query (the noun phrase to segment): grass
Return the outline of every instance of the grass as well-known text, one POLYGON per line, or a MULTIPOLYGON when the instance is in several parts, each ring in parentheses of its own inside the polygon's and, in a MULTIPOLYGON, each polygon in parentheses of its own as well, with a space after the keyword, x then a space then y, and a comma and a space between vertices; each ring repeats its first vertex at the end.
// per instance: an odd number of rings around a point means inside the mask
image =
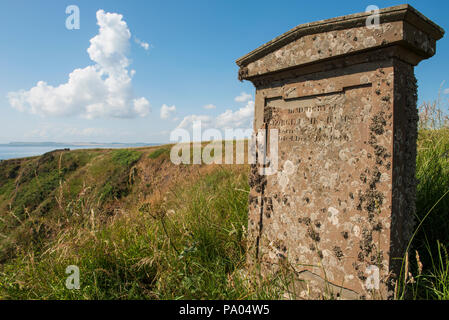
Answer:
POLYGON ((136 163, 140 158, 142 154, 138 151, 134 150, 122 149, 118 149, 120 150, 114 150, 112 153, 112 160, 116 163, 122 166, 129 167, 136 163))
POLYGON ((418 223, 409 251, 409 267, 403 272, 399 298, 422 299, 449 299, 449 279, 447 271, 449 260, 447 253, 449 245, 449 129, 442 128, 437 130, 421 130, 419 138, 416 175, 419 182, 417 190, 417 212, 416 216, 418 223))
MULTIPOLYGON (((437 131, 421 131, 419 139, 419 151, 417 159, 417 178, 419 181, 417 193, 417 212, 422 215, 417 217, 420 221, 423 217, 422 214, 428 212, 440 198, 443 194, 449 190, 449 129, 442 129, 437 131)), ((449 197, 444 197, 429 217, 427 222, 423 227, 423 231, 418 238, 418 242, 424 243, 426 239, 434 244, 438 240, 445 244, 449 244, 449 197)), ((416 247, 416 249, 422 249, 422 247, 416 247)))
POLYGON ((416 216, 418 224, 408 252, 408 265, 403 272, 399 288, 399 299, 440 299, 449 300, 449 282, 449 258, 447 252, 449 245, 449 122, 447 106, 442 102, 440 94, 438 100, 432 103, 424 103, 419 109, 419 130, 416 175, 418 181, 416 205, 416 216))
POLYGON ((160 148, 155 151, 151 153, 150 153, 148 157, 151 159, 156 159, 160 157, 161 155, 166 154, 170 154, 170 149, 166 147, 162 148, 160 148))
POLYGON ((245 263, 248 182, 245 168, 234 170, 222 167, 217 167, 196 181, 174 188, 168 194, 153 197, 147 202, 142 202, 137 209, 125 215, 115 217, 109 224, 99 225, 93 219, 87 223, 81 221, 60 233, 41 255, 36 256, 24 251, 2 269, 0 288, 1 298, 16 299, 226 299, 278 298, 282 292, 280 279, 269 279, 270 285, 253 285, 246 281, 242 271, 245 263), (81 266, 81 290, 68 290, 64 288, 65 268, 70 265, 81 266))

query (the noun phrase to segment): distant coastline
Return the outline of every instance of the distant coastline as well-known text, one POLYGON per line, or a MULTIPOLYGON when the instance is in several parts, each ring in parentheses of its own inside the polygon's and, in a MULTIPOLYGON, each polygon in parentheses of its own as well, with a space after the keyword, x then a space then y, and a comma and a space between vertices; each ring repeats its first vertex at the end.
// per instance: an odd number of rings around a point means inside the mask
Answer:
POLYGON ((4 144, 0 144, 0 160, 5 160, 29 157, 38 156, 56 149, 69 149, 73 150, 80 149, 91 149, 102 148, 106 149, 125 148, 133 148, 157 146, 162 144, 156 143, 121 143, 115 142, 109 143, 87 142, 73 142, 69 143, 55 142, 11 142, 4 144))
POLYGON ((115 146, 132 146, 141 147, 150 146, 154 146, 161 145, 158 143, 123 143, 113 142, 109 143, 87 142, 73 142, 69 143, 55 142, 11 142, 4 144, 0 144, 0 146, 22 147, 26 147, 51 146, 59 147, 64 146, 71 146, 75 147, 80 146, 90 146, 94 147, 99 146, 110 146, 108 145, 115 146))

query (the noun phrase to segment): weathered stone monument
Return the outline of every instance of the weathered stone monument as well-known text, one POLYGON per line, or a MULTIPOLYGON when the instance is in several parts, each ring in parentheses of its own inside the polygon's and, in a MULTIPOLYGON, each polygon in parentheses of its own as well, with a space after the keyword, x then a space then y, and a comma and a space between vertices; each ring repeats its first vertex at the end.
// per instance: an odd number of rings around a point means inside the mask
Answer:
POLYGON ((267 176, 261 175, 257 164, 252 167, 249 218, 249 262, 260 261, 263 274, 274 272, 283 265, 295 270, 301 284, 299 293, 303 298, 338 297, 356 299, 392 298, 406 248, 414 227, 415 197, 415 169, 417 126, 417 84, 414 74, 414 66, 435 54, 436 42, 445 34, 442 29, 410 6, 403 5, 380 10, 375 17, 370 13, 362 13, 301 25, 276 38, 238 60, 240 80, 250 80, 256 87, 254 130, 278 129, 278 173, 267 176))

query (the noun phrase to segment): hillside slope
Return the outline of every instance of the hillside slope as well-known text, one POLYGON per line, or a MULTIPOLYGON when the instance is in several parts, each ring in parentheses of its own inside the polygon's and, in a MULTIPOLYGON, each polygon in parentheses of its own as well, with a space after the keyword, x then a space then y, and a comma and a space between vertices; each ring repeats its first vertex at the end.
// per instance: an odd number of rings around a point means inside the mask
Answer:
POLYGON ((248 191, 247 174, 249 168, 245 165, 174 165, 169 158, 169 146, 123 150, 94 150, 56 151, 37 157, 4 161, 0 165, 0 298, 19 299, 123 299, 228 298, 241 299, 253 296, 272 297, 273 293, 253 292, 243 289, 244 283, 236 284, 232 276, 244 265, 248 191), (67 290, 65 286, 65 270, 71 264, 80 268, 81 290, 67 290))

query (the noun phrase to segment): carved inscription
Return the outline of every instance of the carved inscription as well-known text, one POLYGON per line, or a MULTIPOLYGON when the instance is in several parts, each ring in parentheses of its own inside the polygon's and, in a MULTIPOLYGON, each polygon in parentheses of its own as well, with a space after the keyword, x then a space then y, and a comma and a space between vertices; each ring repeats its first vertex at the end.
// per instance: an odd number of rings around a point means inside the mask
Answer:
POLYGON ((319 142, 350 141, 350 136, 342 128, 346 127, 354 119, 354 115, 348 114, 342 107, 345 101, 344 93, 336 95, 330 95, 319 98, 315 98, 302 100, 298 99, 290 100, 275 99, 268 102, 267 107, 272 108, 272 116, 268 123, 270 128, 275 128, 279 130, 279 142, 319 142))

